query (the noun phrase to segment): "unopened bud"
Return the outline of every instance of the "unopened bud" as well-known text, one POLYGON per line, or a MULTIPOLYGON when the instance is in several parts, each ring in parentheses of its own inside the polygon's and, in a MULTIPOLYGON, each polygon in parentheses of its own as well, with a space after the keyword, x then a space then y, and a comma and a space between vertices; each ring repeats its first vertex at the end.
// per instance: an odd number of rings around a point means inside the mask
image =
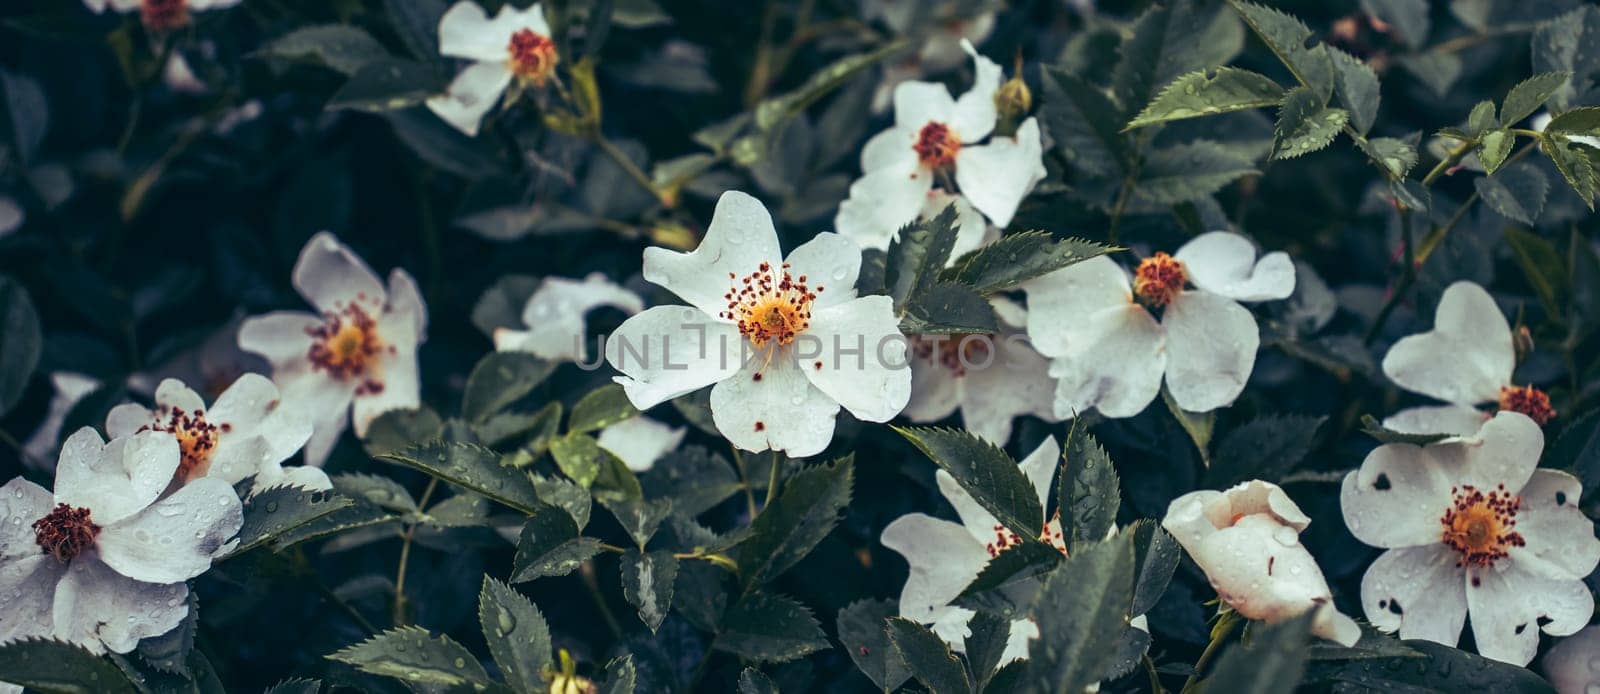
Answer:
POLYGON ((1017 127, 1030 111, 1032 104, 1031 91, 1021 76, 1022 68, 1020 53, 1017 58, 1013 76, 998 88, 993 97, 998 117, 996 133, 1003 136, 1010 136, 1014 134, 1017 127))
POLYGON ((1513 341, 1517 364, 1525 361, 1527 357, 1531 355, 1535 348, 1535 344, 1530 331, 1526 325, 1519 325, 1513 333, 1513 341))

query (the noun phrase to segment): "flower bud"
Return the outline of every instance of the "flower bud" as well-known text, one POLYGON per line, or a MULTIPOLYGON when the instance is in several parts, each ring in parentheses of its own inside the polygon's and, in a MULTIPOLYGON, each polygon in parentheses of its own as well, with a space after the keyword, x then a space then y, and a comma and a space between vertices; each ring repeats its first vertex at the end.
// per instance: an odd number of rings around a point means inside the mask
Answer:
POLYGON ((1003 83, 995 92, 993 98, 997 112, 996 134, 1009 137, 1015 134, 1017 126, 1027 115, 1031 109, 1032 101, 1031 91, 1022 77, 1022 61, 1020 53, 1016 60, 1012 78, 1003 83))

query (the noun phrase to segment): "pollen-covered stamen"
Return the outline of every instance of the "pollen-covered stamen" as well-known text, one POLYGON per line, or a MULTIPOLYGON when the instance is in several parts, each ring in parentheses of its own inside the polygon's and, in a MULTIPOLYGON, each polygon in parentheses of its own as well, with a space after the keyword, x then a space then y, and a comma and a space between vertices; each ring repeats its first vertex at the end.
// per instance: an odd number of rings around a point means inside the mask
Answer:
MULTIPOLYGON (((986 543, 985 548, 990 556, 995 557, 1002 551, 1021 544, 1021 536, 997 522, 992 528, 995 535, 995 541, 986 543)), ((1068 554, 1059 518, 1058 512, 1045 526, 1039 537, 1039 541, 1054 548, 1063 554, 1068 554)))
MULTIPOLYGON (((392 347, 386 347, 377 334, 377 324, 374 318, 358 304, 350 303, 337 312, 326 314, 324 323, 307 329, 307 333, 314 339, 308 351, 308 358, 314 369, 322 371, 337 379, 344 380, 367 377, 382 353, 394 351, 392 347)), ((369 383, 363 383, 365 389, 369 383)))
POLYGON ((980 367, 993 361, 991 353, 993 336, 986 334, 954 334, 950 335, 917 335, 912 337, 912 348, 914 357, 945 368, 953 377, 964 377, 972 366, 980 367))
POLYGON ((164 32, 174 30, 188 25, 190 20, 187 5, 187 0, 143 0, 140 9, 141 20, 146 29, 152 32, 164 32))
POLYGON ((952 166, 961 147, 961 141, 957 134, 947 125, 939 122, 928 122, 919 132, 913 147, 922 166, 931 170, 952 166))
POLYGON ((174 482, 180 485, 207 473, 219 434, 228 430, 228 424, 216 425, 207 421, 202 410, 187 412, 183 408, 173 407, 168 410, 158 411, 156 423, 141 427, 139 431, 161 431, 171 433, 180 445, 180 458, 178 468, 174 475, 174 482))
POLYGON ((64 503, 58 505, 50 512, 32 523, 37 543, 44 552, 53 556, 59 561, 68 562, 93 545, 101 528, 90 521, 90 509, 70 506, 64 503))
POLYGON ((1486 493, 1470 485, 1452 488, 1454 503, 1440 518, 1443 527, 1442 542, 1461 553, 1456 566, 1486 567, 1507 556, 1510 548, 1524 546, 1525 540, 1515 529, 1517 513, 1521 502, 1520 498, 1507 491, 1503 484, 1486 493))
POLYGON ((730 272, 731 289, 724 295, 728 308, 719 315, 723 318, 734 321, 742 334, 757 348, 765 347, 772 340, 781 345, 787 345, 809 327, 812 303, 824 289, 821 285, 811 288, 805 275, 791 276, 788 263, 777 266, 764 261, 757 270, 741 278, 730 272))
POLYGON ((1557 415, 1551 404, 1549 396, 1544 392, 1531 386, 1502 386, 1499 396, 1499 410, 1517 412, 1527 416, 1541 426, 1546 424, 1557 415))
POLYGON ((558 61, 556 46, 552 40, 524 27, 513 34, 508 46, 510 70, 521 80, 541 87, 552 74, 558 61))
POLYGON ((1164 306, 1170 303, 1184 287, 1187 282, 1187 273, 1183 262, 1163 252, 1158 252, 1142 261, 1135 270, 1134 291, 1138 299, 1152 306, 1164 306))

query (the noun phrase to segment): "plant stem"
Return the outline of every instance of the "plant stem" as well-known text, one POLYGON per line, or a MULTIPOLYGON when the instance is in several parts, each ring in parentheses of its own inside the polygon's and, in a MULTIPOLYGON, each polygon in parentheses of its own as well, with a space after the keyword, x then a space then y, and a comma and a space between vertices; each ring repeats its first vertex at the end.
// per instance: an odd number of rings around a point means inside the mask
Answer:
POLYGON ((780 471, 785 459, 784 453, 775 450, 773 460, 770 468, 768 485, 766 499, 762 506, 763 510, 772 504, 778 494, 780 481, 780 471))
POLYGON ((1431 186, 1437 178, 1456 165, 1478 145, 1476 141, 1461 142, 1462 143, 1454 149, 1442 160, 1422 179, 1421 184, 1425 187, 1431 186))
MULTIPOLYGON (((410 524, 401 535, 402 543, 396 574, 392 612, 392 621, 395 626, 402 626, 409 623, 406 613, 405 585, 411 548, 417 524, 410 524)), ((416 506, 420 509, 425 508, 438 485, 438 478, 431 478, 416 506)))
POLYGON ((1192 691, 1207 665, 1215 658, 1234 631, 1246 621, 1227 613, 1221 618, 1229 621, 1223 626, 1221 631, 1215 634, 1195 664, 1193 673, 1186 680, 1181 692, 1186 694, 1192 691))
POLYGON ((665 201, 649 176, 633 162, 631 158, 611 141, 602 133, 595 131, 591 138, 623 171, 639 185, 654 196, 665 205, 665 201))
POLYGON ((314 586, 323 597, 342 612, 370 637, 381 632, 357 610, 340 597, 317 576, 313 572, 310 577, 314 586))
POLYGON ((743 491, 747 501, 749 515, 752 520, 757 514, 757 505, 754 497, 753 488, 741 453, 737 446, 730 443, 730 448, 736 469, 743 483, 743 491))
POLYGON ((1164 690, 1161 685, 1159 675, 1152 660, 1146 652, 1141 658, 1143 666, 1147 673, 1152 690, 1152 694, 1163 694, 1164 690))
POLYGON ((584 561, 580 566, 579 571, 581 579, 603 619, 614 638, 621 639, 623 632, 619 623, 607 604, 603 595, 600 590, 592 561, 584 561))
POLYGON ((1412 211, 1408 208, 1402 207, 1400 211, 1402 223, 1402 236, 1404 268, 1401 278, 1375 318, 1363 340, 1364 344, 1370 344, 1381 330, 1388 318, 1416 279, 1416 263, 1412 241, 1412 211))

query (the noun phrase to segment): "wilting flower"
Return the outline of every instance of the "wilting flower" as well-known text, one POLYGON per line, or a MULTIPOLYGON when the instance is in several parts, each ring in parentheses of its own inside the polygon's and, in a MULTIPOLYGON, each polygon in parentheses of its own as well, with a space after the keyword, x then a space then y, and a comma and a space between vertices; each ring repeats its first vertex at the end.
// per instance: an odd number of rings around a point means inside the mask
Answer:
MULTIPOLYGON (((899 600, 900 616, 926 625, 957 650, 961 650, 974 611, 951 604, 994 556, 1022 541, 979 504, 944 470, 935 473, 939 491, 956 510, 960 523, 940 519, 921 513, 907 514, 890 523, 882 532, 881 543, 904 557, 911 568, 899 600)), ((1043 509, 1050 495, 1052 478, 1060 459, 1061 449, 1053 437, 1048 437, 1018 465, 1034 487, 1043 509)), ((1028 641, 1038 636, 1038 627, 1028 619, 1014 620, 1002 662, 1028 656, 1028 641)), ((1065 553, 1066 548, 1058 517, 1044 523, 1040 540, 1065 553)))
POLYGON ((1360 637, 1360 626, 1333 606, 1331 592, 1320 568, 1298 537, 1311 521, 1279 486, 1255 479, 1224 491, 1202 490, 1188 493, 1172 501, 1162 522, 1205 573, 1220 600, 1246 618, 1276 623, 1314 610, 1312 632, 1318 636, 1352 647, 1360 637))
POLYGON ((427 312, 415 281, 399 267, 390 272, 387 290, 370 268, 332 235, 325 232, 313 236, 302 251, 293 272, 292 284, 321 314, 281 311, 247 319, 239 329, 239 347, 264 356, 273 365, 273 379, 284 400, 311 420, 314 432, 305 447, 307 464, 320 467, 347 426, 352 408, 356 434, 363 437, 370 422, 384 411, 415 408, 421 400, 416 350, 426 334, 427 312))
POLYGON ((131 402, 114 407, 107 416, 106 432, 115 438, 146 431, 165 431, 177 439, 180 447, 180 460, 174 483, 183 484, 202 477, 217 477, 231 485, 255 476, 254 490, 285 483, 313 490, 332 489, 331 481, 320 469, 308 466, 283 467, 281 463, 303 447, 312 434, 312 424, 291 407, 282 406, 277 388, 265 376, 245 373, 222 393, 209 409, 200 395, 176 379, 164 379, 155 392, 155 410, 131 402))
POLYGON ((1054 409, 1059 417, 1072 417, 1094 408, 1110 418, 1130 417, 1142 411, 1160 392, 1163 376, 1174 401, 1185 410, 1203 413, 1232 403, 1242 391, 1252 371, 1260 338, 1254 317, 1240 303, 1286 298, 1294 291, 1294 267, 1286 253, 1271 252, 1258 259, 1250 240, 1236 233, 1217 231, 1200 235, 1180 248, 1174 257, 1158 252, 1138 264, 1131 285, 1127 273, 1110 258, 1101 256, 1055 271, 1023 285, 1028 297, 1028 334, 1038 352, 1053 359, 1050 374, 1059 379, 1054 409), (1160 320, 1151 312, 1161 310, 1160 320))
POLYGON ((616 377, 634 405, 641 410, 712 384, 710 407, 719 432, 745 450, 779 449, 797 457, 820 453, 831 441, 837 412, 841 405, 862 421, 885 422, 904 408, 910 393, 910 372, 901 360, 905 346, 889 296, 857 297, 854 288, 862 258, 857 246, 838 234, 821 233, 783 258, 771 216, 759 201, 743 192, 728 191, 719 200, 702 244, 690 254, 649 247, 643 254, 643 277, 677 294, 693 306, 657 306, 625 320, 605 346, 607 360, 624 375, 616 377))
POLYGON ((1560 694, 1589 694, 1600 690, 1600 625, 1584 629, 1576 634, 1561 641, 1544 656, 1542 668, 1547 678, 1560 694))
POLYGON ((902 226, 915 220, 927 205, 929 196, 952 191, 935 191, 935 177, 952 173, 961 194, 997 227, 1007 226, 1021 201, 1046 174, 1042 159, 1042 146, 1037 121, 1031 117, 1022 123, 1013 137, 995 136, 986 144, 979 144, 993 132, 998 117, 994 95, 1000 84, 1001 68, 963 41, 962 46, 975 62, 976 76, 973 88, 956 100, 941 83, 903 81, 895 89, 896 126, 869 139, 860 156, 863 176, 851 185, 849 197, 840 207, 835 223, 838 230, 864 248, 885 249, 902 226))
POLYGON ((1003 299, 991 299, 1003 328, 995 334, 943 335, 914 335, 911 344, 912 396, 903 414, 914 422, 940 421, 960 408, 965 428, 1000 446, 1010 438, 1013 418, 1029 414, 1054 422, 1054 383, 1048 374, 1049 362, 1032 348, 1019 329, 1026 324, 1026 314, 1023 308, 1003 299))
POLYGON ((652 468, 657 460, 680 445, 687 432, 683 427, 673 427, 641 415, 613 424, 601 430, 597 438, 599 445, 619 458, 633 472, 644 472, 652 468))
POLYGON ((540 3, 535 3, 525 10, 519 10, 509 3, 502 6, 492 20, 474 0, 460 0, 441 17, 439 28, 439 51, 444 56, 474 61, 449 84, 446 94, 428 99, 427 106, 442 119, 469 136, 476 135, 483 116, 499 101, 502 94, 514 80, 521 86, 541 87, 553 77, 559 57, 540 3))
POLYGON ((1355 537, 1367 544, 1388 549, 1369 568, 1362 581, 1362 603, 1369 621, 1381 630, 1398 631, 1402 639, 1418 638, 1455 646, 1469 611, 1478 650, 1484 656, 1525 666, 1537 651, 1539 629, 1553 635, 1569 635, 1586 625, 1594 609, 1593 597, 1582 580, 1600 563, 1600 541, 1594 537, 1593 524, 1578 507, 1581 483, 1569 473, 1535 468, 1545 441, 1538 425, 1522 413, 1499 412, 1470 437, 1451 438, 1423 447, 1399 443, 1380 446, 1367 456, 1361 467, 1344 478, 1341 497, 1345 522, 1355 537))
POLYGON ((84 4, 94 13, 102 13, 108 8, 121 13, 139 12, 141 21, 148 31, 160 33, 173 31, 188 26, 191 21, 190 12, 229 8, 238 4, 243 0, 84 0, 84 4))
POLYGON ((894 86, 905 80, 915 79, 957 68, 966 56, 962 48, 962 42, 982 43, 993 31, 996 13, 992 9, 978 11, 968 17, 954 16, 953 12, 934 12, 940 16, 927 16, 925 4, 896 0, 864 0, 861 4, 861 14, 864 19, 880 18, 896 34, 904 36, 927 27, 926 37, 918 48, 902 58, 885 64, 883 77, 873 97, 872 112, 881 113, 891 105, 894 86), (914 26, 920 18, 924 26, 914 26))
POLYGON ((1497 402, 1499 409, 1520 412, 1542 426, 1556 415, 1547 394, 1531 386, 1512 386, 1516 357, 1511 329, 1491 296, 1479 285, 1464 281, 1451 284, 1439 299, 1433 331, 1404 337, 1392 346, 1381 363, 1384 373, 1401 388, 1452 403, 1448 405, 1411 407, 1385 419, 1384 427, 1408 433, 1472 435, 1490 416, 1475 407, 1483 403, 1497 402))
POLYGON ((92 428, 84 427, 63 444, 53 493, 19 477, 0 487, 0 615, 0 642, 25 637, 55 637, 97 652, 129 653, 140 639, 163 634, 177 626, 187 613, 187 580, 204 573, 242 526, 242 507, 232 488, 220 478, 200 478, 163 496, 179 470, 180 445, 169 433, 147 432, 103 442, 92 428))
POLYGON ((496 329, 493 336, 497 350, 529 352, 545 360, 562 361, 587 361, 586 327, 585 316, 589 311, 607 305, 634 314, 644 309, 642 300, 634 293, 612 282, 601 273, 592 273, 580 281, 557 277, 545 278, 527 301, 522 312, 522 320, 527 330, 496 329))

